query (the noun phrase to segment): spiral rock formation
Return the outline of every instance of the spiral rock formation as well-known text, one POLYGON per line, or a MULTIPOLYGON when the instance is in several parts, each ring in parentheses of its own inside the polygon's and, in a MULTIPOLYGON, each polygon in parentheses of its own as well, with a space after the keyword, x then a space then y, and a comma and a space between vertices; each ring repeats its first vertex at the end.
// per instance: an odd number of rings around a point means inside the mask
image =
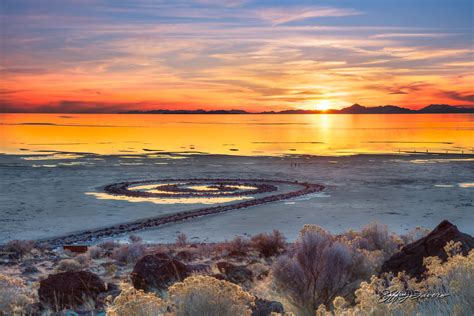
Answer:
POLYGON ((66 244, 91 243, 99 239, 124 234, 190 219, 268 203, 297 197, 308 194, 323 191, 324 185, 293 181, 260 179, 200 179, 170 179, 148 180, 116 183, 105 186, 104 191, 109 194, 121 196, 147 198, 192 198, 199 197, 203 198, 226 197, 248 197, 249 199, 236 201, 231 203, 214 205, 186 211, 128 222, 80 232, 63 236, 41 240, 53 246, 60 246, 66 244), (299 187, 295 190, 278 193, 281 186, 288 186, 299 187))

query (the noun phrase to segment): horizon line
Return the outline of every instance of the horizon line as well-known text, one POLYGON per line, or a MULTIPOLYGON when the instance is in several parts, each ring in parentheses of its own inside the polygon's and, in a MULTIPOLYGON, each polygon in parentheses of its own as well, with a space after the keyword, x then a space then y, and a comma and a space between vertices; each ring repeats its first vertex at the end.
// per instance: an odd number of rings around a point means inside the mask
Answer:
POLYGON ((264 115, 271 114, 430 114, 422 111, 433 106, 442 106, 447 107, 444 113, 442 108, 437 114, 464 114, 461 112, 451 111, 454 110, 461 110, 474 111, 474 106, 465 104, 463 105, 454 105, 443 103, 432 103, 418 109, 414 109, 393 105, 363 106, 355 102, 354 104, 340 109, 332 108, 323 110, 313 109, 297 109, 269 110, 252 112, 244 109, 233 108, 231 109, 205 109, 201 108, 191 109, 164 109, 162 108, 146 110, 129 110, 109 112, 83 111, 67 111, 63 112, 49 111, 2 111, 0 108, 0 114, 155 114, 191 114, 202 115, 209 114, 213 115, 250 114, 260 114, 264 115), (397 111, 382 113, 369 113, 365 112, 359 113, 345 113, 341 112, 355 107, 368 111, 374 111, 384 109, 391 109, 407 112, 397 112, 397 111), (162 113, 152 113, 154 112, 164 112, 162 113))

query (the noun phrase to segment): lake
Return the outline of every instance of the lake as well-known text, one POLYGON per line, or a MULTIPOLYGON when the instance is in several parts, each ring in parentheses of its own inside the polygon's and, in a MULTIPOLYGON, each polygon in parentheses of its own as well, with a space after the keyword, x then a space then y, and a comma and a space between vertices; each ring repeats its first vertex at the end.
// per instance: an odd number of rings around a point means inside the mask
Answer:
POLYGON ((38 154, 50 151, 69 152, 85 152, 99 154, 142 154, 161 151, 174 152, 245 155, 284 155, 288 154, 333 155, 338 156, 364 153, 373 154, 406 152, 467 153, 474 153, 474 114, 361 115, 145 115, 123 114, 0 114, 0 152, 11 154, 38 154))

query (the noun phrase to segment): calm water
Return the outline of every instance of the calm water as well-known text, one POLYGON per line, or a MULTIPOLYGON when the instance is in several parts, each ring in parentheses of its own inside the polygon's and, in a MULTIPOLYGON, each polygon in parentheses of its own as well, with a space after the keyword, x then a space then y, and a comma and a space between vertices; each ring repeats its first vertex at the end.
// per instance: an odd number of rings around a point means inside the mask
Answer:
POLYGON ((177 152, 192 151, 217 154, 261 155, 300 154, 327 155, 344 155, 360 153, 390 153, 402 151, 465 153, 474 153, 474 114, 371 115, 130 115, 108 114, 95 115, 89 114, 0 114, 0 153, 37 154, 46 151, 77 152, 87 152, 99 154, 143 154, 158 150, 177 152))

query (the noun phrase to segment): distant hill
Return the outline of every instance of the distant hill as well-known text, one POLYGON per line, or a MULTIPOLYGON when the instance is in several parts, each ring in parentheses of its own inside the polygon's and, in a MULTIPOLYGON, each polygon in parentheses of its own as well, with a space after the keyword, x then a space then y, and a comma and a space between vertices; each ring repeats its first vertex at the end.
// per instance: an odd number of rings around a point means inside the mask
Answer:
POLYGON ((333 109, 326 111, 294 109, 290 110, 257 112, 248 112, 244 110, 239 110, 235 109, 231 110, 204 110, 200 109, 196 110, 168 110, 162 109, 147 111, 134 111, 122 112, 119 114, 415 114, 438 113, 474 113, 474 107, 467 107, 453 106, 445 104, 432 104, 418 110, 414 110, 392 105, 388 105, 372 107, 366 107, 358 104, 353 105, 339 110, 333 109))
POLYGON ((391 105, 372 107, 365 107, 358 104, 355 104, 351 106, 337 111, 338 114, 397 114, 412 113, 416 111, 396 106, 391 105))
POLYGON ((419 110, 416 112, 423 113, 474 113, 474 108, 457 107, 444 104, 432 104, 419 110))
POLYGON ((205 110, 201 109, 195 110, 173 110, 157 109, 159 110, 141 111, 134 111, 122 112, 119 114, 251 114, 251 113, 244 110, 205 110))

